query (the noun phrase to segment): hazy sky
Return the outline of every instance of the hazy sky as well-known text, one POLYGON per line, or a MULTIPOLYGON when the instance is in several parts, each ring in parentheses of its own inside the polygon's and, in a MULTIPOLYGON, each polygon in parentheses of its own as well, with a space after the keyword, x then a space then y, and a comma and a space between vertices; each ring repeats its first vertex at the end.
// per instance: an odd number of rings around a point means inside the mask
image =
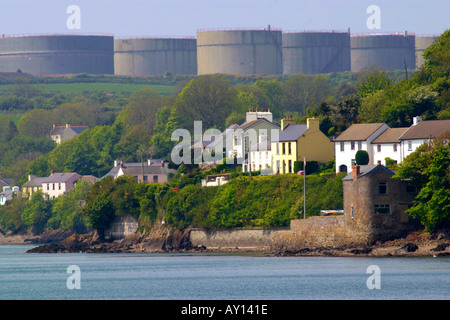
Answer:
POLYGON ((381 33, 409 31, 418 35, 439 34, 450 27, 450 0, 314 0, 69 0, 0 0, 0 34, 13 35, 46 34, 110 34, 117 37, 140 36, 196 36, 197 30, 208 29, 265 28, 269 24, 274 28, 290 31, 318 30, 322 31, 351 29, 351 33, 381 33), (80 9, 80 29, 69 30, 66 23, 70 15, 66 12, 69 5, 77 5, 80 9), (365 12, 370 5, 377 5, 380 9, 380 29, 368 29, 366 22, 372 14, 365 12))

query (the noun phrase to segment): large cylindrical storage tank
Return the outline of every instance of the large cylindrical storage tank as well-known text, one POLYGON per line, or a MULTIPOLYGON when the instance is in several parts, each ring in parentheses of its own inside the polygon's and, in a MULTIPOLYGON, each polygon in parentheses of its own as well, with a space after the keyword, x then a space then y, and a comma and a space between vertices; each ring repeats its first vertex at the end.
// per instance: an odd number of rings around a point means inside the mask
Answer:
POLYGON ((278 74, 282 74, 282 34, 281 30, 271 30, 269 27, 268 30, 231 30, 209 31, 197 31, 197 45, 198 75, 213 74, 228 74, 245 75, 266 74, 271 75, 278 74))
POLYGON ((283 34, 283 73, 286 75, 298 73, 314 74, 349 71, 351 70, 350 53, 350 34, 347 32, 289 32, 283 34))
POLYGON ((426 49, 427 48, 439 37, 437 36, 416 36, 415 39, 416 60, 416 67, 417 69, 423 66, 424 62, 423 54, 426 49))
POLYGON ((97 74, 114 74, 113 36, 77 35, 42 35, 40 36, 4 37, 0 39, 0 72, 15 72, 20 71, 34 75, 65 74, 76 74, 80 73, 97 74))
POLYGON ((390 34, 356 35, 352 35, 350 40, 351 48, 351 71, 358 71, 366 67, 377 66, 387 70, 392 69, 404 69, 406 64, 407 69, 415 69, 415 36, 405 33, 401 34, 390 34))
POLYGON ((114 42, 115 74, 118 75, 143 76, 156 75, 163 75, 169 72, 173 74, 186 74, 195 75, 197 72, 197 59, 196 38, 131 38, 129 39, 116 39, 114 42))

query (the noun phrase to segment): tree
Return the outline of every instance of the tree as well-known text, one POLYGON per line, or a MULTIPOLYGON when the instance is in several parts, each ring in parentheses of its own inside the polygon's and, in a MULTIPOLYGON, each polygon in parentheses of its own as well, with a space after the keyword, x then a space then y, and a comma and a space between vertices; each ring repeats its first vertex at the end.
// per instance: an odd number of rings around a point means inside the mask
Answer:
POLYGON ((46 224, 51 215, 51 202, 44 200, 42 191, 39 191, 34 193, 31 199, 25 208, 21 216, 23 222, 27 226, 32 228, 33 233, 38 234, 42 233, 45 229, 46 224))
POLYGON ((394 80, 388 77, 387 73, 378 69, 369 69, 364 70, 360 71, 359 78, 357 81, 356 86, 358 95, 362 98, 366 97, 367 95, 372 94, 378 91, 386 88, 394 83, 394 80))
POLYGON ((355 161, 357 165, 367 165, 369 162, 369 155, 367 151, 363 150, 358 150, 355 155, 355 161))
POLYGON ((231 85, 229 81, 222 76, 216 75, 208 75, 206 76, 201 76, 190 81, 187 86, 183 89, 177 97, 174 106, 181 122, 180 124, 183 128, 193 132, 194 121, 202 121, 202 125, 205 130, 213 127, 217 127, 224 130, 225 120, 235 107, 236 91, 231 85))
POLYGON ((423 56, 425 60, 424 65, 425 69, 431 74, 433 78, 444 77, 448 78, 450 74, 450 29, 445 30, 435 42, 425 50, 423 56))
POLYGON ((41 137, 49 137, 50 132, 52 128, 55 123, 55 119, 52 111, 45 110, 41 109, 34 109, 25 113, 20 119, 18 123, 18 129, 20 134, 23 135, 36 138, 41 137))
POLYGON ((306 75, 301 74, 290 76, 288 80, 283 85, 283 91, 286 98, 285 103, 286 107, 285 111, 296 112, 300 115, 305 115, 307 108, 315 109, 317 105, 321 103, 334 93, 333 88, 325 77, 321 75, 306 75))
POLYGON ((446 228, 450 227, 450 148, 449 144, 450 136, 449 130, 440 137, 418 147, 415 151, 405 158, 403 162, 398 165, 398 169, 394 177, 400 179, 410 179, 420 190, 411 208, 407 210, 409 214, 420 221, 427 231, 434 232, 441 228, 446 228))

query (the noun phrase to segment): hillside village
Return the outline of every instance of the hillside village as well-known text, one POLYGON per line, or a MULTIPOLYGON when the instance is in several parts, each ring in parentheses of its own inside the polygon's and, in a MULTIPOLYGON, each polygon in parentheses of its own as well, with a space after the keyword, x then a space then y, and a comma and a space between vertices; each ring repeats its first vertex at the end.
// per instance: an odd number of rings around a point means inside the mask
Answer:
MULTIPOLYGON (((18 131, 10 120, 4 128, 7 139, 1 150, 14 147, 14 136, 28 135, 23 141, 35 149, 16 174, 22 183, 0 173, 1 226, 13 233, 31 229, 36 235, 48 229, 72 229, 81 234, 95 229, 101 237, 118 238, 159 225, 169 226, 178 230, 197 229, 191 232, 191 242, 202 239, 204 230, 235 230, 245 228, 267 230, 286 229, 270 235, 270 241, 285 249, 293 243, 323 245, 367 244, 400 237, 421 227, 431 232, 448 225, 448 176, 448 143, 450 128, 448 117, 448 70, 440 68, 442 61, 434 65, 428 64, 413 77, 395 83, 383 72, 368 73, 355 87, 343 83, 337 91, 331 91, 322 77, 293 76, 284 82, 276 80, 258 80, 255 85, 232 86, 221 76, 203 76, 189 81, 174 98, 164 99, 151 89, 142 89, 131 96, 115 117, 108 120, 98 111, 73 123, 49 123, 60 114, 82 114, 90 108, 82 104, 63 105, 52 111, 34 109, 22 116, 18 131), (339 97, 323 95, 321 103, 311 101, 301 109, 291 101, 296 101, 299 87, 306 86, 309 80, 318 82, 318 88, 328 89, 339 97), (29 119, 42 121, 48 118, 44 132, 29 119), (188 140, 176 139, 177 129, 183 130, 188 140), (434 220, 423 215, 429 211, 441 218, 434 220), (198 136, 196 121, 202 121, 203 128, 198 136), (34 141, 32 134, 42 135, 34 141)), ((441 35, 442 42, 448 41, 450 33, 441 35)), ((427 56, 430 61, 434 51, 432 46, 427 56)))

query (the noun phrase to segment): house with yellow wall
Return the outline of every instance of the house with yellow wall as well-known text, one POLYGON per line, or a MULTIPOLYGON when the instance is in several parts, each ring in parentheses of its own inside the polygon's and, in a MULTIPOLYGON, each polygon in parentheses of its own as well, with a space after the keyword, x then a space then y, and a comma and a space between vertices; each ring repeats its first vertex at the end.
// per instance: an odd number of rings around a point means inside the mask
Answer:
POLYGON ((273 173, 278 173, 282 174, 294 172, 294 165, 295 161, 299 161, 303 162, 304 157, 307 162, 308 161, 326 162, 334 158, 334 145, 327 136, 320 131, 319 126, 319 119, 315 118, 307 118, 307 124, 296 124, 292 117, 281 119, 281 128, 278 141, 272 141, 273 173))

